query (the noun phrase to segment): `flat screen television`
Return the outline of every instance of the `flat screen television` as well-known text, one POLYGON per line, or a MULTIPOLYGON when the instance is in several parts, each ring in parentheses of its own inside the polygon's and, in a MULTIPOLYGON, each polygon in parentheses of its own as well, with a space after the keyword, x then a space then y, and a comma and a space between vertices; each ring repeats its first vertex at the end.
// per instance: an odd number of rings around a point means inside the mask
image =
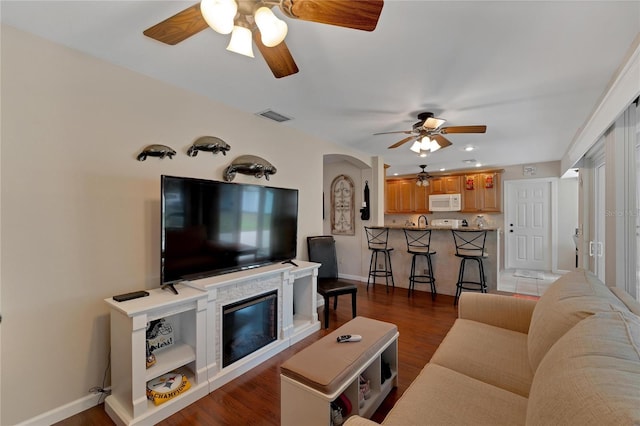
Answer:
POLYGON ((297 237, 298 190, 282 188, 162 175, 161 183, 161 285, 164 286, 187 280, 192 280, 290 260, 296 257, 297 237))

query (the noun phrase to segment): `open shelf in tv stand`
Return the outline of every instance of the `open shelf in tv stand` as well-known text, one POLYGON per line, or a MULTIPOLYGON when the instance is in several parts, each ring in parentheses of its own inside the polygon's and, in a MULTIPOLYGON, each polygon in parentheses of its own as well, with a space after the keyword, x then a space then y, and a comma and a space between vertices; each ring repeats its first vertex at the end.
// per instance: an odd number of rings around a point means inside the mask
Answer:
POLYGON ((208 394, 208 384, 205 365, 206 294, 196 289, 181 286, 178 296, 169 290, 155 289, 149 290, 149 296, 122 302, 116 302, 110 298, 105 300, 111 308, 111 378, 112 394, 105 399, 105 409, 115 423, 127 425, 156 423, 208 394), (178 396, 157 406, 146 398, 146 382, 162 375, 177 370, 184 372, 192 387, 178 396), (160 318, 167 318, 172 325, 174 336, 173 345, 155 351, 156 364, 146 369, 146 331, 148 322, 160 318))
POLYGON ((223 275, 177 285, 178 295, 166 289, 152 289, 149 296, 118 303, 111 298, 105 299, 111 310, 111 376, 112 394, 105 399, 105 409, 114 422, 120 425, 149 424, 156 423, 187 406, 321 328, 317 313, 317 271, 320 264, 295 260, 296 266, 289 264, 277 264, 223 275), (220 306, 234 302, 234 297, 253 291, 260 291, 269 287, 277 289, 279 302, 278 340, 224 368, 218 356, 219 346, 220 306), (185 370, 192 387, 184 393, 158 406, 146 399, 146 384, 149 380, 177 369, 185 370), (146 326, 149 321, 168 317, 174 320, 177 333, 174 345, 156 352, 156 365, 146 369, 146 326))

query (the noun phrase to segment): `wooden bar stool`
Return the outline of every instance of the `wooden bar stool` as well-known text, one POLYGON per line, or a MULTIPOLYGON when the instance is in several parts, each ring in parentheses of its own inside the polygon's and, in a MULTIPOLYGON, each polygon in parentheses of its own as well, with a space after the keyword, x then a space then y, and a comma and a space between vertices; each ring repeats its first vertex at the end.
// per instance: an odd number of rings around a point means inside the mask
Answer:
POLYGON ((456 256, 461 258, 458 280, 456 287, 456 293, 453 305, 457 305, 458 300, 463 289, 465 290, 480 291, 483 293, 487 292, 486 278, 484 273, 483 260, 488 256, 484 249, 486 240, 487 230, 452 230, 454 241, 456 248, 456 256), (464 274, 467 261, 476 262, 478 267, 479 281, 464 280, 464 274))
POLYGON ((390 256, 390 252, 394 249, 387 246, 389 229, 388 227, 365 227, 368 243, 368 247, 371 251, 371 257, 367 285, 367 291, 372 277, 374 286, 376 277, 385 277, 386 289, 388 293, 389 278, 391 278, 392 287, 395 287, 390 256), (383 261, 381 268, 378 263, 381 254, 383 261))
POLYGON ((415 283, 429 284, 431 289, 431 297, 434 301, 437 295, 431 257, 437 253, 434 251, 430 251, 431 230, 427 230, 411 228, 404 228, 404 232, 407 244, 407 249, 408 253, 412 254, 411 270, 409 278, 409 282, 408 297, 415 288, 415 283), (422 274, 416 272, 416 268, 417 258, 421 256, 426 259, 426 272, 422 274))

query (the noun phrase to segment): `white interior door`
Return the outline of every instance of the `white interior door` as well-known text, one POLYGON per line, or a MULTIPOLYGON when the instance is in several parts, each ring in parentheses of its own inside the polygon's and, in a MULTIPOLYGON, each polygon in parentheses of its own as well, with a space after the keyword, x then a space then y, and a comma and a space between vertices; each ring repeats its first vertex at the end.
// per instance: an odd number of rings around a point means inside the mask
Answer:
POLYGON ((534 180, 505 181, 505 269, 522 269, 548 271, 552 270, 551 223, 551 188, 552 184, 550 180, 534 180))

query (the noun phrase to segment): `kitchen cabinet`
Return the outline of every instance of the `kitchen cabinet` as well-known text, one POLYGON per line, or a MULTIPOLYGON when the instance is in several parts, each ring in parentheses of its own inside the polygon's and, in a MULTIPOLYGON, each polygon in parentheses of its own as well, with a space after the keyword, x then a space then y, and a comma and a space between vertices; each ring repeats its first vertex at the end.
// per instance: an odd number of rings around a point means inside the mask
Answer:
POLYGON ((385 201, 385 214, 417 214, 430 213, 429 206, 429 196, 433 194, 461 194, 462 200, 462 212, 471 213, 489 212, 490 213, 501 212, 501 190, 502 186, 501 177, 503 170, 495 169, 470 173, 460 172, 460 174, 443 176, 435 176, 429 179, 429 186, 417 186, 415 176, 390 178, 386 180, 385 201))
POLYGON ((454 194, 461 193, 461 176, 455 175, 457 176, 453 176, 433 177, 430 181, 431 194, 454 194))
POLYGON ((415 185, 415 181, 414 179, 415 195, 415 206, 414 213, 430 213, 429 208, 429 196, 431 192, 430 186, 419 186, 415 185))
POLYGON ((501 212, 501 174, 498 172, 482 173, 468 174, 464 175, 463 179, 464 188, 462 192, 462 212, 474 213, 483 212, 501 212))
POLYGON ((418 188, 415 184, 415 179, 398 179, 396 180, 388 180, 386 184, 386 192, 385 197, 386 209, 386 213, 412 213, 415 209, 415 188, 418 188))

